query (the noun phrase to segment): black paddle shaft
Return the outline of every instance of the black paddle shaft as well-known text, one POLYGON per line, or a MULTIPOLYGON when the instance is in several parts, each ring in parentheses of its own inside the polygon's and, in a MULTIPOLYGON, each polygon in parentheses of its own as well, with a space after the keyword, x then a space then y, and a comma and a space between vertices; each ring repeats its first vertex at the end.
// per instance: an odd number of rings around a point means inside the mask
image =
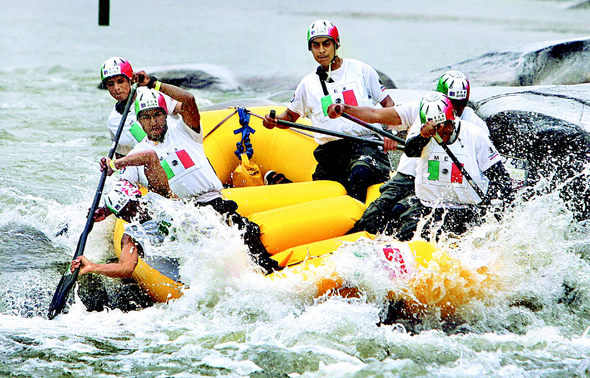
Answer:
POLYGON ((342 112, 341 115, 345 118, 350 120, 366 128, 371 130, 380 135, 391 139, 397 142, 405 145, 406 141, 400 137, 396 136, 389 132, 384 130, 381 128, 368 123, 361 120, 349 114, 342 112))
MULTIPOLYGON (((280 119, 276 119, 277 122, 279 124, 290 127, 307 131, 315 132, 323 134, 357 141, 370 143, 382 147, 383 145, 383 141, 370 139, 367 139, 360 137, 337 132, 329 130, 301 124, 283 120, 280 119)), ((269 114, 271 118, 275 119, 276 118, 276 114, 275 110, 271 110, 269 114)), ((397 149, 404 150, 401 146, 397 149)))
MULTIPOLYGON (((69 264, 57 287, 49 308, 48 318, 52 319, 62 311, 64 307, 69 294, 79 274, 79 267, 71 274, 69 264)), ((98 207, 102 194, 106 180, 108 169, 102 171, 101 175, 91 208, 90 208, 84 230, 79 239, 76 250, 72 260, 83 255, 88 236, 93 227, 94 221, 94 213, 98 207)), ((114 155, 132 102, 138 85, 135 82, 132 86, 125 108, 110 150, 107 158, 112 159, 114 155)))

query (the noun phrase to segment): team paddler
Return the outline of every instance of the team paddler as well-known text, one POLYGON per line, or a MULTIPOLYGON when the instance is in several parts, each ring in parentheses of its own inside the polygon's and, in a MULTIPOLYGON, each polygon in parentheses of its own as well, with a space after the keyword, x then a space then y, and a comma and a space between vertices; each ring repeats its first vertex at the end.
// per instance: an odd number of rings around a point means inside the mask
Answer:
POLYGON ((229 222, 244 230, 244 239, 256 261, 268 272, 280 267, 270 256, 259 239, 260 231, 258 226, 236 212, 238 205, 233 201, 223 199, 221 194, 222 184, 206 156, 203 146, 203 136, 200 124, 200 114, 194 97, 191 93, 171 84, 162 83, 151 78, 143 71, 139 71, 132 77, 139 84, 134 105, 136 118, 146 134, 145 138, 134 147, 127 156, 118 159, 110 160, 103 158, 102 168, 108 167, 110 175, 117 170, 124 169, 119 177, 137 186, 141 185, 149 188, 162 187, 162 183, 151 182, 146 174, 153 174, 154 169, 158 169, 167 179, 167 189, 155 191, 163 195, 172 194, 186 201, 190 201, 197 206, 211 206, 220 213, 225 215, 229 222), (165 95, 178 102, 179 116, 177 120, 167 116, 169 103, 165 95), (152 154, 145 152, 154 152, 160 164, 150 164, 149 159, 152 154))
MULTIPOLYGON (((379 104, 384 107, 392 107, 394 103, 381 84, 377 73, 371 66, 354 59, 344 59, 338 56, 337 52, 340 45, 339 31, 334 24, 327 20, 316 20, 307 30, 307 46, 319 66, 317 70, 304 77, 296 88, 293 99, 284 112, 276 117, 281 120, 294 122, 300 117, 310 116, 313 126, 354 136, 360 136, 370 139, 378 140, 378 136, 369 130, 343 118, 339 119, 330 119, 327 114, 329 104, 338 102, 357 105, 372 106, 379 104)), ((364 202, 369 185, 385 181, 389 178, 390 166, 387 154, 374 144, 315 133, 315 140, 320 144, 313 153, 318 164, 312 176, 313 180, 331 180, 340 182, 347 190, 348 194, 364 202)), ((264 117, 263 125, 270 129, 277 126, 277 120, 268 114, 264 117)))
POLYGON ((80 266, 80 274, 94 273, 113 278, 130 278, 133 273, 138 262, 138 257, 150 256, 150 249, 159 247, 168 239, 173 236, 174 229, 171 225, 173 221, 164 210, 175 204, 180 206, 180 201, 172 201, 152 192, 148 192, 146 196, 142 196, 139 188, 124 180, 119 180, 104 198, 105 204, 94 213, 94 221, 99 222, 103 220, 111 213, 127 222, 124 227, 124 232, 121 242, 121 252, 117 262, 102 264, 96 263, 82 255, 72 261, 70 269, 73 273, 80 266), (169 204, 164 204, 167 200, 169 204))
MULTIPOLYGON (((107 128, 113 141, 117 132, 118 126, 122 118, 126 103, 131 91, 131 87, 133 75, 133 70, 129 61, 122 57, 111 57, 102 64, 100 71, 102 86, 107 89, 112 97, 117 101, 107 120, 107 128)), ((146 135, 141 126, 136 120, 134 109, 130 106, 122 133, 118 142, 115 156, 120 157, 124 156, 138 143, 143 140, 146 135)), ((169 110, 169 114, 177 114, 180 110, 180 104, 176 101, 167 96, 164 96, 169 110)), ((152 77, 152 80, 157 80, 152 77)))
POLYGON ((409 210, 402 214, 396 236, 400 240, 411 240, 421 218, 427 220, 422 237, 426 232, 435 230, 434 225, 440 222, 442 227, 436 229, 457 234, 463 234, 472 225, 480 221, 482 215, 491 210, 498 218, 514 198, 511 180, 499 154, 485 130, 468 121, 456 118, 451 100, 441 92, 430 92, 420 101, 420 126, 414 125, 409 131, 404 153, 409 157, 417 157, 415 187, 416 195, 418 199, 409 210))
MULTIPOLYGON (((458 73, 446 74, 440 78, 438 92, 431 92, 416 105, 410 103, 387 109, 373 109, 347 106, 331 106, 329 112, 331 117, 339 117, 343 111, 369 122, 381 122, 392 125, 411 124, 404 153, 405 164, 400 160, 399 171, 408 173, 394 176, 385 186, 380 197, 368 207, 363 216, 350 232, 355 232, 363 229, 372 232, 384 232, 397 235, 400 240, 409 240, 415 231, 418 219, 431 212, 435 213, 431 221, 438 221, 445 215, 444 228, 458 234, 463 233, 470 224, 474 223, 494 200, 499 200, 500 212, 513 197, 510 179, 495 148, 490 140, 487 125, 468 108, 461 109, 461 118, 454 110, 453 103, 441 88, 440 82, 452 77, 461 82, 462 77, 458 73), (486 194, 482 200, 457 165, 440 145, 430 138, 438 132, 445 146, 451 150, 462 166, 474 180, 474 184, 486 194), (415 111, 418 117, 414 122, 415 111), (401 200, 404 195, 409 195, 401 200)), ((453 95, 457 96, 457 91, 446 90, 453 95)))

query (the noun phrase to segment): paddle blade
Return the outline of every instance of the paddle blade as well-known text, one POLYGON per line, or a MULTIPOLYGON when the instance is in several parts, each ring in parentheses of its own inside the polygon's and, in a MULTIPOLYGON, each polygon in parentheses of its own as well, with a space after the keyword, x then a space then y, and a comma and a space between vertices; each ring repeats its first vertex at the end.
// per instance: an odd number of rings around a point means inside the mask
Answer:
POLYGON ((78 274, 79 270, 77 269, 74 273, 70 273, 69 268, 63 275, 54 294, 52 301, 49 308, 48 318, 52 319, 60 313, 64 308, 69 294, 76 281, 78 274))

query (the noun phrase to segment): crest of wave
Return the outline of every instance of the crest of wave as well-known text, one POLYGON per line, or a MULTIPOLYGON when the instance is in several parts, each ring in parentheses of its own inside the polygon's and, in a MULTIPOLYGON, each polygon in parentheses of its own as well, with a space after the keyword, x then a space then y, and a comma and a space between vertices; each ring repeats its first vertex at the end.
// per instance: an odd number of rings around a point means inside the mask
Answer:
POLYGON ((186 288, 182 297, 171 305, 176 310, 181 310, 179 314, 183 316, 197 311, 206 315, 222 313, 223 318, 234 315, 241 317, 267 317, 263 304, 273 295, 269 278, 265 278, 258 267, 249 257, 248 250, 241 237, 242 231, 234 225, 227 225, 222 217, 210 207, 193 208, 189 205, 181 209, 173 209, 171 213, 178 238, 168 245, 165 252, 180 259, 180 277, 186 288))
MULTIPOLYGON (((435 244, 437 250, 422 260, 418 252, 417 262, 407 275, 399 274, 392 276, 391 270, 400 269, 384 259, 383 246, 393 242, 384 236, 345 245, 333 257, 336 272, 347 295, 360 291, 371 301, 382 302, 402 300, 405 304, 405 311, 413 315, 436 314, 444 319, 450 316, 481 324, 482 315, 493 320, 493 327, 524 330, 541 323, 559 324, 583 332, 582 320, 590 311, 590 268, 586 260, 590 251, 589 222, 577 222, 560 197, 558 189, 547 193, 544 181, 534 189, 539 194, 525 201, 519 199, 500 221, 489 215, 482 224, 458 238, 444 234, 435 244)), ((327 271, 326 276, 333 275, 334 271, 327 271)), ((492 324, 487 324, 484 329, 488 329, 492 324)))
MULTIPOLYGON (((575 248, 587 243, 587 238, 579 229, 581 225, 573 222, 571 213, 558 201, 558 192, 536 197, 526 202, 517 202, 515 206, 500 222, 490 215, 483 224, 474 228, 460 238, 444 235, 435 245, 435 251, 422 256, 418 253, 416 260, 406 274, 399 274, 400 267, 384 258, 383 247, 396 242, 381 235, 376 240, 362 239, 354 243, 345 243, 338 252, 327 258, 327 263, 309 269, 315 270, 311 280, 319 287, 322 280, 328 280, 334 289, 327 293, 348 296, 364 296, 370 301, 382 304, 400 300, 405 303, 407 311, 414 315, 433 313, 445 318, 456 315, 466 318, 473 314, 474 304, 495 306, 500 298, 507 302, 518 293, 532 289, 539 292, 539 269, 531 266, 547 266, 548 271, 542 273, 543 280, 547 280, 544 293, 564 294, 562 282, 571 266, 581 266, 583 271, 588 269, 577 253, 567 253, 568 245, 575 248), (566 234, 577 233, 583 240, 569 241, 566 234)), ((324 294, 319 289, 316 294, 324 294)))
POLYGON ((460 244, 457 253, 463 261, 490 261, 489 270, 497 277, 498 291, 490 293, 479 301, 472 302, 461 310, 461 315, 473 325, 477 325, 483 330, 494 330, 507 329, 512 332, 524 333, 531 329, 549 325, 561 327, 568 333, 580 333, 585 329, 587 316, 590 312, 590 267, 587 260, 590 253, 590 224, 587 220, 578 222, 560 197, 558 191, 538 195, 518 204, 500 223, 490 221, 473 230, 460 244))
POLYGON ((383 248, 396 242, 381 235, 375 241, 366 239, 360 242, 348 244, 342 247, 340 253, 334 257, 336 269, 342 280, 342 288, 348 288, 347 295, 351 295, 350 288, 355 288, 370 300, 384 305, 390 302, 402 301, 404 305, 402 315, 416 317, 432 313, 445 317, 453 315, 456 309, 474 299, 485 297, 490 292, 497 290, 498 284, 497 277, 488 269, 493 261, 477 262, 463 261, 454 254, 453 245, 442 240, 433 247, 427 247, 425 241, 409 242, 418 244, 418 251, 415 261, 406 258, 405 265, 406 273, 400 272, 400 264, 384 258, 383 248))

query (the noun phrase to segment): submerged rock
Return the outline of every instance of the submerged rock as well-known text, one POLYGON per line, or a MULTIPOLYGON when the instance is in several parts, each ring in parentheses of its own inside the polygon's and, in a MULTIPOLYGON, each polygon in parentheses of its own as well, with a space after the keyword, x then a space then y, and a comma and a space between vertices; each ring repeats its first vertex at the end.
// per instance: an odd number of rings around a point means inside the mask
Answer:
POLYGON ((53 243, 45 233, 34 227, 16 222, 10 222, 0 226, 0 282, 0 313, 24 317, 45 316, 57 284, 67 264, 63 257, 72 255, 62 247, 53 243))
POLYGON ((570 9, 581 9, 590 8, 590 0, 575 0, 565 4, 565 8, 570 9))
POLYGON ((203 89, 212 87, 216 85, 220 84, 220 79, 203 71, 197 70, 193 71, 187 70, 171 70, 167 71, 153 72, 152 74, 156 75, 160 81, 177 86, 185 88, 203 89))
POLYGON ((375 69, 377 72, 378 73, 381 84, 387 89, 393 89, 397 88, 395 84, 391 78, 386 74, 379 70, 375 69))
POLYGON ((148 74, 156 76, 160 81, 187 88, 198 89, 229 90, 234 90, 239 89, 239 85, 231 72, 224 67, 212 64, 182 64, 180 65, 174 65, 150 67, 146 67, 145 70, 148 74))
POLYGON ((131 311, 138 310, 152 306, 153 302, 142 288, 132 279, 111 279, 101 275, 89 274, 78 277, 77 293, 80 299, 88 311, 102 311, 106 309, 119 309, 126 312, 131 311))

